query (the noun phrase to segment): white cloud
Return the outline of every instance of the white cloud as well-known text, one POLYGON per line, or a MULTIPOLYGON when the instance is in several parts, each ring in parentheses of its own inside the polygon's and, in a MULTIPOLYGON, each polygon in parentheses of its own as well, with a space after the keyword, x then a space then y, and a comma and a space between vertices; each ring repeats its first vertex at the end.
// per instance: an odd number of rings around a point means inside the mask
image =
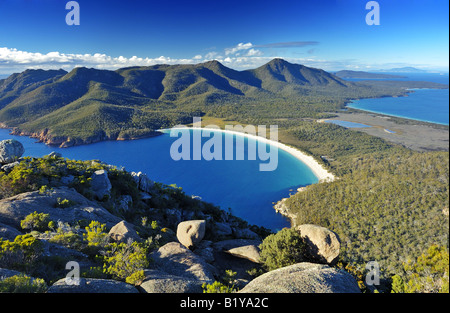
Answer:
POLYGON ((128 58, 123 56, 113 57, 103 54, 98 53, 92 54, 67 54, 55 51, 44 54, 37 52, 32 52, 22 51, 12 48, 0 47, 0 74, 10 74, 13 72, 20 72, 26 69, 34 69, 38 68, 49 69, 71 69, 77 66, 92 67, 103 69, 114 69, 131 66, 147 66, 164 63, 165 64, 192 64, 196 63, 203 58, 199 54, 191 59, 173 59, 169 57, 161 56, 157 58, 145 58, 134 56, 128 58))
POLYGON ((261 50, 254 49, 253 48, 249 50, 247 54, 247 56, 260 56, 264 54, 260 51, 261 50))
POLYGON ((247 50, 252 48, 253 47, 252 43, 248 43, 244 44, 245 43, 239 43, 238 45, 232 48, 226 48, 225 51, 225 55, 230 55, 234 54, 239 51, 243 50, 247 50))
MULTIPOLYGON (((157 64, 195 64, 206 61, 215 60, 225 64, 229 67, 240 70, 254 68, 261 66, 276 57, 283 57, 281 56, 264 56, 260 50, 252 48, 252 43, 245 44, 241 43, 233 48, 225 49, 225 57, 219 53, 214 51, 206 54, 205 56, 197 55, 189 59, 176 59, 164 56, 153 58, 133 56, 129 58, 122 56, 114 57, 99 53, 91 54, 68 54, 55 51, 44 54, 37 52, 32 52, 22 51, 12 48, 0 47, 0 74, 10 74, 14 72, 21 72, 27 69, 64 69, 68 71, 78 66, 89 67, 112 70, 125 67, 134 66, 149 66, 157 64)), ((337 63, 313 58, 287 58, 288 61, 321 68, 333 67, 337 63)), ((346 65, 355 63, 346 62, 346 65)))
MULTIPOLYGON (((89 67, 112 70, 125 67, 134 66, 149 66, 157 64, 196 64, 207 61, 216 60, 233 69, 242 70, 256 68, 270 61, 274 58, 283 58, 292 63, 296 63, 326 70, 336 70, 348 68, 358 69, 364 67, 373 69, 380 68, 402 67, 397 64, 394 67, 393 64, 362 64, 356 60, 352 59, 338 60, 328 60, 320 59, 314 56, 309 56, 306 58, 294 58, 278 55, 264 56, 263 53, 250 43, 240 43, 234 47, 226 49, 221 53, 214 51, 210 52, 203 56, 197 55, 188 59, 179 59, 162 56, 155 58, 133 56, 129 58, 123 56, 115 57, 100 53, 90 54, 70 54, 54 51, 45 53, 21 51, 13 48, 0 47, 0 75, 10 74, 16 72, 21 72, 27 69, 63 69, 69 71, 78 66, 89 67)), ((412 66, 406 64, 402 66, 412 66)))

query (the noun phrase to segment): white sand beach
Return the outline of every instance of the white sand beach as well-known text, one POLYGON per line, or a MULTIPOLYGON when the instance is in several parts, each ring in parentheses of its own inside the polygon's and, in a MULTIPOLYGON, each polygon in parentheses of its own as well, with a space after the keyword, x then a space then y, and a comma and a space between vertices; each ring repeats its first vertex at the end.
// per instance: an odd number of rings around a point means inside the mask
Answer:
MULTIPOLYGON (((201 127, 202 130, 217 131, 223 132, 254 139, 258 141, 266 143, 274 146, 287 152, 302 162, 309 167, 316 177, 318 178, 319 182, 323 182, 332 181, 336 179, 334 175, 328 171, 318 162, 312 156, 308 155, 301 151, 297 149, 282 143, 259 136, 242 132, 227 130, 216 128, 201 127)), ((169 129, 162 129, 158 131, 167 132, 171 130, 191 128, 195 129, 200 127, 176 127, 169 129)))

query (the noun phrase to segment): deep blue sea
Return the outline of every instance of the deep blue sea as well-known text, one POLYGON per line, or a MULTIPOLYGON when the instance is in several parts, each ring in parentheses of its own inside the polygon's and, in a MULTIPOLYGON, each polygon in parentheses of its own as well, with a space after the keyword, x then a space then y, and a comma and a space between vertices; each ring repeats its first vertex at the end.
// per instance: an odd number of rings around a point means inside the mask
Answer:
MULTIPOLYGON (((216 204, 226 211, 230 207, 233 214, 244 219, 250 223, 265 227, 275 231, 285 227, 289 227, 289 221, 273 209, 273 203, 296 191, 298 187, 309 185, 318 181, 316 177, 307 166, 283 150, 278 149, 278 166, 276 170, 271 172, 259 172, 259 164, 268 162, 259 160, 253 161, 247 159, 226 161, 186 160, 174 161, 170 155, 170 147, 177 138, 171 138, 168 133, 157 137, 130 141, 110 141, 81 146, 66 148, 49 147, 28 137, 10 136, 8 130, 0 129, 0 140, 11 138, 18 140, 25 146, 25 156, 39 157, 54 151, 61 153, 65 158, 85 160, 98 159, 104 162, 118 166, 122 166, 129 171, 141 171, 147 174, 152 180, 168 184, 175 184, 183 189, 187 194, 199 196, 204 200, 216 204)), ((225 144, 225 137, 234 135, 220 133, 223 137, 222 143, 225 144)), ((244 145, 248 147, 248 140, 254 140, 245 138, 244 145)), ((204 143, 209 138, 203 138, 204 143)))
MULTIPOLYGON (((415 89, 406 97, 391 97, 372 99, 365 99, 353 101, 348 107, 377 113, 440 124, 449 125, 449 89, 415 89)), ((428 81, 445 84, 449 84, 449 77, 447 73, 443 75, 427 73, 385 73, 406 76, 408 77, 404 78, 391 79, 389 80, 405 81, 409 80, 418 81, 428 81)), ((355 79, 350 81, 359 81, 355 79)))

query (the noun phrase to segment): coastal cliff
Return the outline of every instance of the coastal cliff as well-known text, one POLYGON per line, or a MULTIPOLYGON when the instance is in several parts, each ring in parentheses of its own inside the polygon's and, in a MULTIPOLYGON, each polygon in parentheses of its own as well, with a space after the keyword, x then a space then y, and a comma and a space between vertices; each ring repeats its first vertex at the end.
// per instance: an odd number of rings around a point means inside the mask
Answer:
MULTIPOLYGON (((15 127, 10 130, 10 135, 25 136, 36 139, 40 142, 50 146, 56 146, 61 148, 65 148, 74 146, 85 145, 105 141, 112 141, 116 140, 120 141, 127 140, 134 140, 152 137, 161 135, 161 133, 153 130, 141 130, 136 132, 124 131, 117 134, 107 136, 103 131, 96 135, 83 139, 77 137, 73 138, 68 136, 54 136, 47 128, 37 132, 25 131, 15 127)), ((0 124, 0 128, 4 128, 8 129, 9 127, 4 124, 0 124)))

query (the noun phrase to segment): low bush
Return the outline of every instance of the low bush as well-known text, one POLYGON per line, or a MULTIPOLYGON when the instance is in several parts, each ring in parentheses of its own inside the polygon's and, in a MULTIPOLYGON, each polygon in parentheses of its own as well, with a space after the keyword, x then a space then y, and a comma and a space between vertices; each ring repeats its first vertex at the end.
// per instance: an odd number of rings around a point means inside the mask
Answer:
POLYGON ((304 261, 304 254, 306 245, 299 233, 295 229, 289 228, 285 228, 275 234, 270 235, 265 238, 260 246, 261 252, 260 254, 262 263, 266 270, 270 271, 279 268, 295 264, 304 261))
POLYGON ((0 281, 0 293, 44 293, 47 289, 47 285, 43 279, 37 278, 34 279, 25 275, 16 275, 4 279, 0 281))

